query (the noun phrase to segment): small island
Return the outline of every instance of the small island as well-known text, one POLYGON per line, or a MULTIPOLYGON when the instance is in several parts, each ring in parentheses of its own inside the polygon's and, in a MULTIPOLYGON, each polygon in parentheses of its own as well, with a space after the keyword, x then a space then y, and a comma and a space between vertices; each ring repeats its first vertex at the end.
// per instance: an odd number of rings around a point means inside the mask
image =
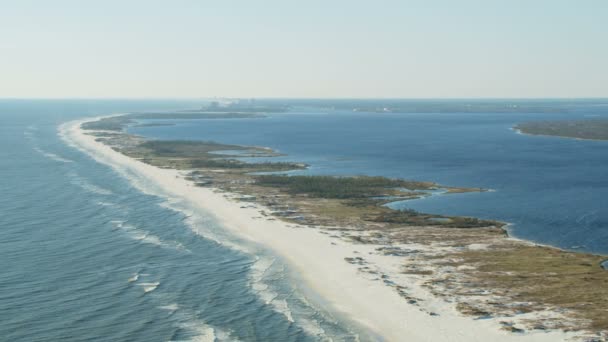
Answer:
POLYGON ((513 128, 525 134, 551 136, 590 140, 608 140, 608 119, 591 119, 587 120, 575 120, 553 121, 545 121, 529 122, 518 124, 513 128))

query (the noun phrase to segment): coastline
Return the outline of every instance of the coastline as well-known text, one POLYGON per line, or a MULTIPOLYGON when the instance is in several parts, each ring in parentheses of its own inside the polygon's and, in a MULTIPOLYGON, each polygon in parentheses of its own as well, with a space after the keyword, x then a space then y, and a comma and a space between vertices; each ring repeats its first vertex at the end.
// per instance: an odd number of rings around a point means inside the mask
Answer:
POLYGON ((539 137, 556 138, 573 140, 584 141, 604 142, 607 140, 605 139, 583 138, 577 137, 564 136, 558 135, 542 134, 538 134, 525 132, 519 129, 513 128, 514 131, 516 131, 516 134, 530 136, 539 137))
MULTIPOLYGON (((390 341, 409 339, 419 341, 454 340, 479 341, 491 339, 502 341, 518 340, 553 341, 571 338, 572 334, 559 331, 536 331, 516 334, 500 330, 500 324, 495 319, 475 320, 458 313, 451 304, 434 297, 423 286, 421 277, 413 275, 404 275, 399 272, 403 259, 396 256, 376 253, 378 245, 350 243, 332 236, 321 229, 307 227, 268 218, 255 219, 264 208, 242 208, 242 203, 229 198, 230 194, 214 192, 212 188, 198 187, 184 178, 183 172, 171 169, 162 169, 128 157, 99 142, 95 141, 95 137, 84 133, 79 127, 82 123, 100 118, 72 121, 62 128, 66 138, 100 162, 115 167, 126 168, 153 183, 170 195, 179 197, 206 212, 210 212, 232 233, 260 245, 276 253, 290 265, 292 270, 305 285, 327 303, 329 309, 364 327, 390 341), (405 301, 394 288, 370 275, 362 274, 354 264, 344 261, 364 254, 367 261, 389 276, 391 281, 407 285, 409 293, 426 300, 426 311, 405 301)), ((403 247, 422 249, 426 246, 410 245, 403 247)))
POLYGON ((582 120, 545 121, 519 123, 511 127, 512 130, 521 135, 561 138, 568 139, 586 141, 607 141, 606 130, 606 124, 605 120, 597 119, 586 119, 582 120))

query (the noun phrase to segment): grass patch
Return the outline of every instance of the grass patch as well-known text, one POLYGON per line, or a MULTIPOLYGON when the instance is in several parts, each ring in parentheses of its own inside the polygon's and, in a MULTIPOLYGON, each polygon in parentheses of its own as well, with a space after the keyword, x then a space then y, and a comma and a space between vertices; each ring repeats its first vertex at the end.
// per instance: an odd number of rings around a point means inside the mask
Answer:
POLYGON ((175 140, 152 140, 141 143, 139 147, 147 150, 156 156, 160 157, 183 158, 199 158, 203 157, 210 158, 218 158, 218 155, 209 155, 209 152, 212 152, 224 150, 250 150, 251 148, 235 145, 230 145, 217 143, 210 141, 197 141, 175 140))
POLYGON ((475 287, 487 287, 495 289, 500 289, 518 302, 530 302, 570 309, 576 317, 590 321, 590 329, 608 330, 608 316, 605 311, 608 306, 608 272, 600 267, 600 263, 606 258, 601 256, 563 251, 554 248, 520 245, 508 249, 468 251, 456 254, 455 257, 462 258, 461 264, 476 264, 478 272, 475 276, 482 283, 475 287))
POLYGON ((405 188, 415 190, 435 188, 435 183, 410 181, 380 177, 361 176, 351 177, 317 176, 296 176, 274 175, 262 175, 256 177, 256 184, 262 186, 279 188, 291 194, 298 195, 307 195, 311 197, 341 199, 361 199, 386 195, 388 193, 392 193, 398 188, 405 188))
POLYGON ((82 129, 89 130, 94 130, 119 131, 123 131, 124 127, 129 124, 134 122, 127 116, 116 116, 110 117, 100 119, 100 120, 88 122, 81 124, 82 129))

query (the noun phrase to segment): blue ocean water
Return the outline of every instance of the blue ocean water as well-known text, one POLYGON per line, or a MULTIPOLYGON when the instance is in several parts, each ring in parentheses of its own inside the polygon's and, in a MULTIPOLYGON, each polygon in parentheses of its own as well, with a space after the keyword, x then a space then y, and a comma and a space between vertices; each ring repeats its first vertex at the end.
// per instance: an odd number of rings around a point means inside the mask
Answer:
POLYGON ((192 211, 177 199, 168 199, 154 191, 152 185, 145 194, 134 186, 138 180, 99 163, 66 143, 58 134, 59 124, 79 118, 125 111, 161 110, 191 107, 193 103, 184 101, 100 101, 0 100, 0 258, 2 265, 0 276, 0 341, 250 341, 302 341, 331 339, 348 341, 357 338, 355 328, 319 308, 303 290, 294 285, 289 271, 278 258, 225 234, 221 226, 205 213, 192 211))
POLYGON ((377 175, 438 182, 443 185, 486 188, 493 192, 441 195, 419 200, 392 204, 397 208, 409 208, 425 212, 453 215, 462 215, 501 220, 512 224, 510 231, 513 236, 564 248, 608 254, 608 141, 587 141, 561 138, 521 135, 511 129, 516 123, 528 121, 608 117, 607 106, 586 105, 583 100, 574 111, 549 113, 366 113, 328 109, 300 108, 286 114, 274 114, 262 119, 190 120, 171 120, 176 126, 132 127, 130 132, 158 139, 177 139, 210 140, 226 143, 272 147, 288 156, 276 159, 303 162, 311 165, 310 169, 295 173, 342 175, 377 175))

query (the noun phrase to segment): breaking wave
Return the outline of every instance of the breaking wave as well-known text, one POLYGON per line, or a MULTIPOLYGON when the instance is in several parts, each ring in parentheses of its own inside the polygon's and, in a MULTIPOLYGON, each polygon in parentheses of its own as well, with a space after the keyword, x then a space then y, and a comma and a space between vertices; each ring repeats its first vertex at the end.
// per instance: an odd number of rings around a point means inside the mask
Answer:
POLYGON ((68 175, 70 179, 70 183, 79 187, 89 192, 101 195, 112 195, 113 193, 111 190, 103 188, 91 183, 84 178, 79 176, 74 172, 69 172, 68 175))
POLYGON ((164 248, 174 249, 179 251, 190 252, 184 245, 179 242, 175 241, 165 241, 150 232, 143 229, 138 228, 134 225, 126 224, 125 221, 116 220, 111 222, 116 228, 126 232, 128 236, 132 239, 140 242, 157 246, 164 248))
POLYGON ((68 163, 72 163, 73 161, 69 159, 65 158, 53 153, 45 151, 38 147, 34 147, 33 149, 42 155, 48 158, 49 159, 59 162, 68 163))

